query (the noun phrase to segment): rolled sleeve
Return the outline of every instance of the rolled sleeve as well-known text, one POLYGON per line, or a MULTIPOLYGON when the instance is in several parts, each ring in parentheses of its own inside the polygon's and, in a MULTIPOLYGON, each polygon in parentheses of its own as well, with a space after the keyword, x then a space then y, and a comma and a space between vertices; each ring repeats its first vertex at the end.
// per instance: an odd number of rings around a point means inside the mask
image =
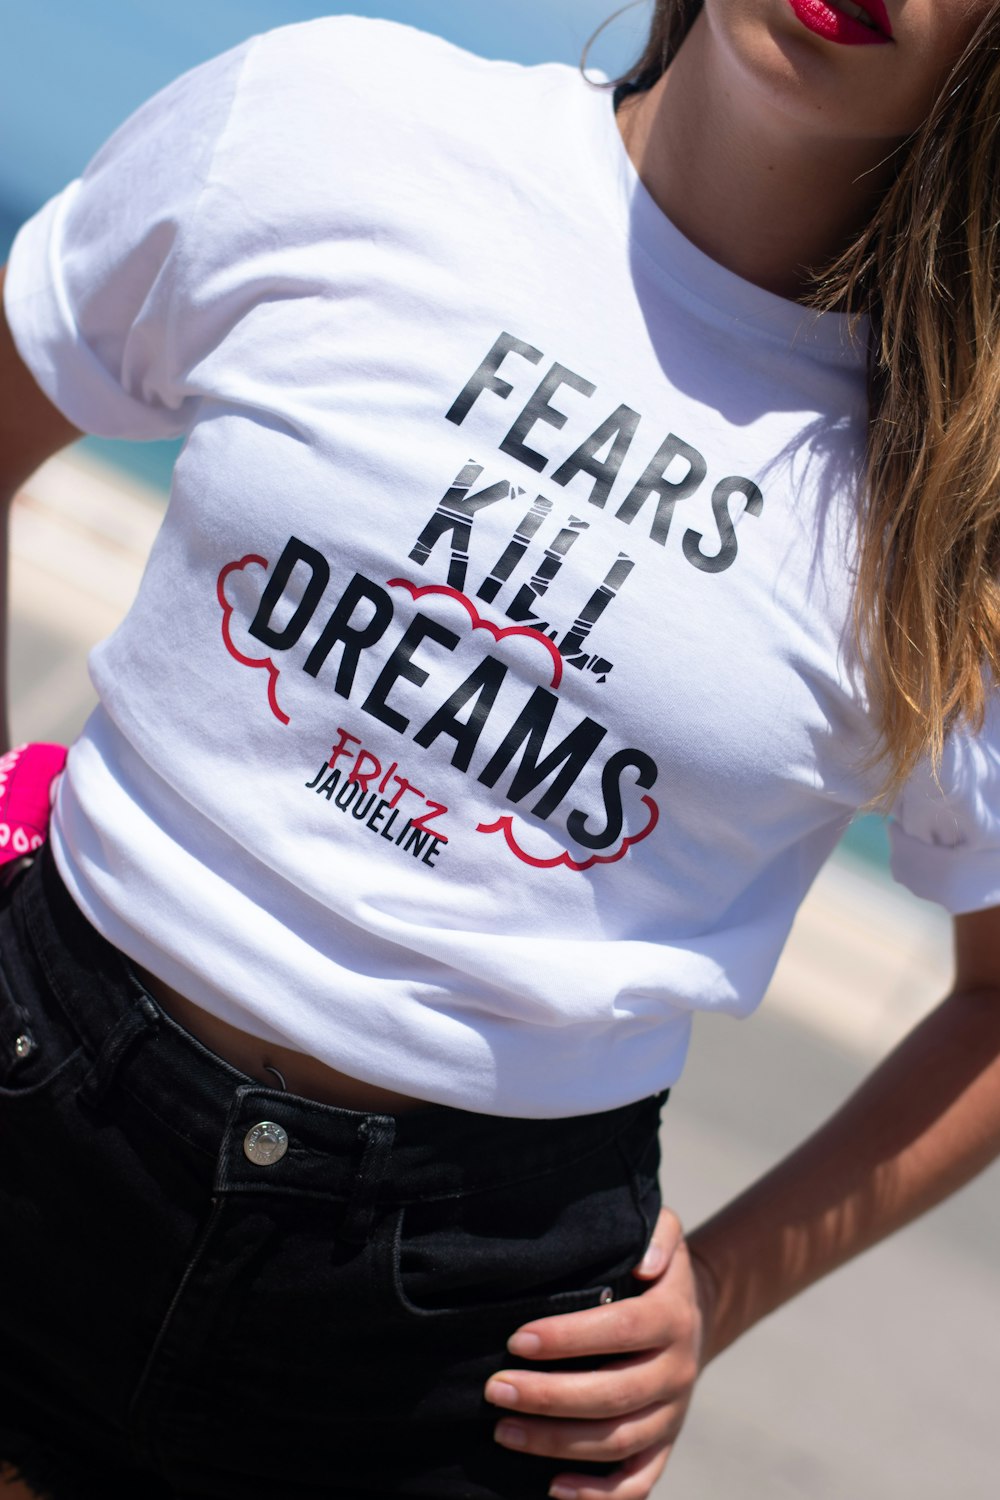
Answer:
POLYGON ((918 896, 936 902, 955 915, 1000 904, 1000 705, 995 694, 980 733, 957 730, 950 736, 938 778, 926 762, 919 766, 903 789, 891 813, 889 825, 892 870, 896 879, 918 896))
POLYGON ((179 403, 172 409, 148 390, 135 397, 122 385, 121 368, 109 368, 97 355, 79 324, 65 283, 62 245, 65 221, 81 185, 78 179, 22 226, 13 244, 4 287, 5 312, 17 350, 48 399, 82 432, 139 440, 177 436, 183 429, 185 415, 179 403))
POLYGON ((22 226, 13 244, 4 289, 5 312, 17 350, 49 400, 80 430, 101 436, 143 440, 179 436, 190 427, 199 394, 188 378, 197 356, 197 322, 185 315, 185 296, 198 265, 197 212, 220 138, 225 129, 250 43, 187 73, 139 109, 108 141, 81 175, 22 226))

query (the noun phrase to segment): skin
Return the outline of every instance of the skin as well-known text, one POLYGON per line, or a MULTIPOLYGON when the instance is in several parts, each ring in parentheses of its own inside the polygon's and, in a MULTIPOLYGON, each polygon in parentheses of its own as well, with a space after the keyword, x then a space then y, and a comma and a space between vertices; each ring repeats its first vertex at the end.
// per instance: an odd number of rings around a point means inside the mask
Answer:
POLYGON ((15 1479, 5 1479, 0 1474, 0 1491, 7 1500, 37 1500, 36 1492, 28 1488, 22 1481, 15 1479))
MULTIPOLYGON (((486 1387, 487 1398, 509 1413, 496 1426, 497 1442, 566 1461, 552 1494, 644 1500, 664 1469, 683 1423, 700 1370, 751 1326, 807 1286, 948 1196, 1000 1154, 1000 913, 1000 907, 955 920, 955 985, 937 1010, 916 1028, 823 1128, 713 1218, 686 1235, 673 1212, 663 1211, 638 1276, 647 1289, 628 1301, 526 1325, 509 1340, 510 1351, 529 1361, 590 1357, 594 1368, 583 1372, 497 1371, 486 1387), (594 1458, 619 1465, 606 1480, 581 1475, 572 1464, 594 1458)), ((950 0, 888 0, 896 40, 890 47, 840 48, 804 32, 784 0, 711 0, 667 76, 622 115, 623 140, 654 199, 692 241, 738 274, 786 297, 802 292, 804 266, 833 254, 863 219, 883 183, 885 155, 923 118, 949 64, 960 52, 987 6, 950 0)), ((36 465, 78 435, 40 392, 18 356, 0 315, 0 502, 6 503, 36 465)))
POLYGON ((990 5, 970 0, 887 0, 895 40, 884 46, 840 46, 821 39, 801 25, 786 0, 708 0, 672 67, 650 92, 624 103, 619 119, 627 148, 650 193, 674 224, 707 254, 742 277, 785 297, 796 298, 805 290, 805 268, 828 261, 867 220, 889 176, 892 152, 922 121, 948 73, 990 5))
MULTIPOLYGON (((0 309, 0 505, 3 523, 0 527, 0 633, 4 649, 0 649, 0 743, 5 750, 10 744, 7 711, 6 623, 7 619, 7 517, 11 500, 19 487, 45 459, 81 435, 48 401, 25 368, 13 343, 5 317, 0 309)), ((0 267, 0 298, 3 290, 6 269, 0 267)))

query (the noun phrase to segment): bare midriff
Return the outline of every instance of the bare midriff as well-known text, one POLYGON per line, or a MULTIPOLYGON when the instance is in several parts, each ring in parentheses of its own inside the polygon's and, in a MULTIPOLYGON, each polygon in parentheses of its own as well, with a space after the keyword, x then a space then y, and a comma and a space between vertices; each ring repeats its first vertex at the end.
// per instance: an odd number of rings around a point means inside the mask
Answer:
POLYGON ((268 1067, 278 1070, 289 1092, 326 1104, 363 1112, 398 1113, 428 1106, 426 1101, 359 1080, 335 1069, 304 1053, 257 1038, 214 1016, 146 971, 139 969, 139 974, 143 982, 167 1014, 207 1048, 242 1072, 271 1087, 280 1089, 281 1085, 268 1067))

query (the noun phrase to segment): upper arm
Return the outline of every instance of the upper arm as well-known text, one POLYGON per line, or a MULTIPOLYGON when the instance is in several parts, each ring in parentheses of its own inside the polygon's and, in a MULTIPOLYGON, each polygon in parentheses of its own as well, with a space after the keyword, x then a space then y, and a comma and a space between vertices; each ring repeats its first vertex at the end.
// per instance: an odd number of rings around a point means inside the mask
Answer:
POLYGON ((46 459, 82 435, 44 394, 18 352, 3 307, 3 285, 7 270, 0 267, 0 503, 6 503, 29 475, 46 459))
POLYGON ((955 987, 957 991, 992 989, 1000 991, 1000 905, 956 916, 954 922, 956 973, 955 987))

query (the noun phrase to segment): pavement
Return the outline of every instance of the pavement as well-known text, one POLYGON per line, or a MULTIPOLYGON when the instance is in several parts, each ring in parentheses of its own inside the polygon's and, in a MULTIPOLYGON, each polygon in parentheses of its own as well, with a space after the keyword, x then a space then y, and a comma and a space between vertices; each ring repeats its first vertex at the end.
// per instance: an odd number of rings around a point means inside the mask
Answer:
MULTIPOLYGON (((654 1496, 662 1500, 996 1500, 1000 1490, 1000 1163, 942 1206, 767 1319, 703 1373, 685 1430, 654 1496)), ((822 871, 802 909, 764 1005, 749 1021, 700 1016, 687 1069, 666 1107, 663 1136, 665 1199, 693 1226, 770 1166, 827 1117, 887 1050, 947 991, 950 929, 943 915, 842 853, 822 871)), ((164 498, 73 449, 40 469, 15 504, 12 525, 12 721, 14 740, 74 737, 95 699, 84 670, 87 650, 117 625, 129 605, 163 510, 164 498)))

